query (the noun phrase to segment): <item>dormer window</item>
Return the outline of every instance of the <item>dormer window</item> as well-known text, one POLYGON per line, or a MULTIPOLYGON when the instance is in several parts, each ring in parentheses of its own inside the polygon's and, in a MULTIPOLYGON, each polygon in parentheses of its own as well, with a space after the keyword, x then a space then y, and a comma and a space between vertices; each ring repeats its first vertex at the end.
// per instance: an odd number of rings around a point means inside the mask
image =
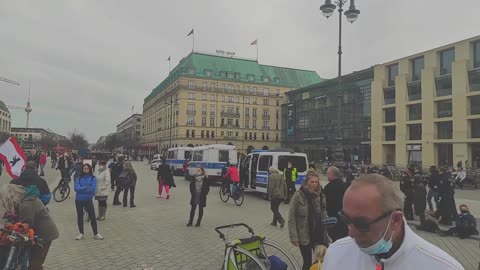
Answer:
POLYGON ((212 71, 210 70, 205 70, 205 74, 207 77, 211 77, 212 75, 212 71))
POLYGON ((239 80, 240 78, 240 73, 235 73, 235 79, 239 80))
POLYGON ((189 67, 188 72, 190 75, 194 75, 195 73, 195 69, 194 68, 190 68, 189 67))
POLYGON ((234 74, 232 73, 227 73, 228 80, 229 79, 234 79, 234 74))
POLYGON ((249 74, 248 77, 248 81, 252 82, 255 81, 255 76, 253 74, 249 74))
POLYGON ((263 82, 268 83, 269 82, 269 78, 267 77, 263 77, 263 82))

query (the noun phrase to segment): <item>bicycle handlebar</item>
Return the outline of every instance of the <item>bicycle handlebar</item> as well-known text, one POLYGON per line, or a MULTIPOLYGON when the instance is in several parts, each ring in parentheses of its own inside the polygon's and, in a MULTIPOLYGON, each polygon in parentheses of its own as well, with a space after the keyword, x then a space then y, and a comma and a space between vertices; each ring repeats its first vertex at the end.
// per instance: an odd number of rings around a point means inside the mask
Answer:
POLYGON ((0 226, 0 233, 4 233, 8 235, 8 236, 12 236, 16 238, 14 239, 17 240, 21 241, 25 243, 32 243, 42 246, 44 245, 42 243, 45 241, 37 236, 36 236, 32 239, 26 234, 16 232, 16 231, 6 229, 0 226))
POLYGON ((220 238, 224 240, 225 240, 225 236, 220 230, 222 229, 238 227, 240 226, 245 227, 249 230, 247 231, 252 234, 253 237, 254 233, 253 229, 244 223, 237 223, 235 224, 226 225, 220 226, 215 228, 215 230, 219 235, 220 238))

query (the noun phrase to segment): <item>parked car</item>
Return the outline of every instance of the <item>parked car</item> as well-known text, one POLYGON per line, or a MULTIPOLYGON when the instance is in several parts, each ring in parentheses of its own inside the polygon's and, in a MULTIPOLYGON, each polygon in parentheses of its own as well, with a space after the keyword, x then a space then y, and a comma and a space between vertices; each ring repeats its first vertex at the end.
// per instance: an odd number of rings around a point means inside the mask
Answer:
POLYGON ((161 165, 161 160, 159 155, 158 157, 154 158, 151 163, 151 169, 153 170, 157 170, 160 165, 161 165))

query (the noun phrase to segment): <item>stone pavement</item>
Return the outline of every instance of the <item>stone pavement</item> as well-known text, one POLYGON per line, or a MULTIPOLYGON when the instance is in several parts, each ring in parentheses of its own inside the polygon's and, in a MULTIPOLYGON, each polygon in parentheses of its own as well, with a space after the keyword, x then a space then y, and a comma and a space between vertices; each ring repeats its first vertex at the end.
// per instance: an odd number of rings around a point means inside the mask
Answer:
MULTIPOLYGON (((46 269, 141 269, 148 267, 155 269, 221 269, 224 249, 223 243, 214 230, 214 226, 243 222, 251 226, 257 234, 264 235, 286 247, 301 263, 301 257, 298 249, 289 243, 288 230, 270 226, 272 216, 268 202, 253 194, 246 194, 244 204, 240 207, 235 206, 231 200, 226 203, 220 201, 218 196, 219 186, 212 186, 208 197, 202 226, 198 228, 185 226, 190 210, 188 184, 181 176, 176 178, 177 187, 172 190, 170 200, 155 198, 157 188, 156 173, 145 164, 136 161, 134 165, 138 175, 136 198, 137 208, 125 208, 111 205, 112 197, 110 196, 107 215, 107 220, 99 222, 99 231, 106 239, 102 241, 94 240, 89 224, 85 224, 85 239, 80 241, 73 240, 78 233, 73 192, 70 199, 60 203, 52 202, 49 207, 61 234, 60 238, 53 243, 46 262, 46 269)), ((444 238, 424 232, 417 232, 423 237, 455 257, 464 264, 465 269, 472 270, 477 269, 480 256, 479 242, 471 239, 444 238)), ((49 170, 46 175, 52 189, 58 181, 58 172, 49 170)), ((246 232, 233 231, 231 237, 247 236, 246 232)), ((287 205, 282 204, 280 211, 286 218, 288 213, 287 205)), ((0 182, 5 182, 8 178, 1 176, 0 182)))

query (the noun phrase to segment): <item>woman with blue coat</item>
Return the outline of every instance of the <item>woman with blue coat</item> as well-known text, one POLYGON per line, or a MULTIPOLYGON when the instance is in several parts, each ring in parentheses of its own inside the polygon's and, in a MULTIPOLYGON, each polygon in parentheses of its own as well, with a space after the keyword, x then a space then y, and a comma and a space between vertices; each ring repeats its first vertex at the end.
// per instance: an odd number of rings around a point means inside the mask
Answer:
POLYGON ((94 207, 93 200, 96 188, 97 182, 95 177, 92 173, 92 167, 88 164, 84 164, 82 168, 82 172, 80 175, 80 177, 75 180, 74 188, 76 193, 75 201, 77 213, 77 221, 80 233, 76 238, 76 240, 81 240, 84 236, 84 226, 83 217, 84 209, 88 214, 94 235, 94 239, 99 240, 103 240, 103 236, 98 233, 94 207))

